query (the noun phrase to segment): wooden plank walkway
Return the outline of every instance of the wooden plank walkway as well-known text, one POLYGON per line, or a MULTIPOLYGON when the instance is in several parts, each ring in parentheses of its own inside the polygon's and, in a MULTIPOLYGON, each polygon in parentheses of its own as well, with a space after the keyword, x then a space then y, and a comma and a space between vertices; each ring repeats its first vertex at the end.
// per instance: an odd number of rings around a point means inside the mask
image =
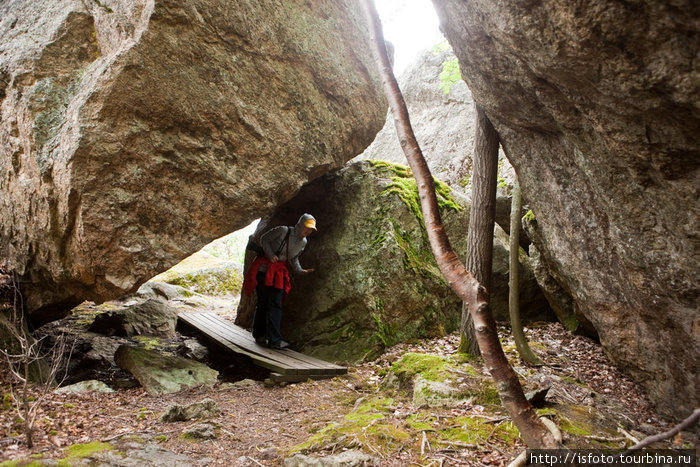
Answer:
POLYGON ((258 345, 253 338, 251 333, 211 312, 182 312, 177 315, 182 322, 203 334, 210 340, 219 346, 230 351, 250 357, 258 365, 271 370, 270 378, 277 382, 297 382, 309 379, 320 379, 329 378, 347 373, 347 368, 330 363, 288 349, 277 350, 258 345))

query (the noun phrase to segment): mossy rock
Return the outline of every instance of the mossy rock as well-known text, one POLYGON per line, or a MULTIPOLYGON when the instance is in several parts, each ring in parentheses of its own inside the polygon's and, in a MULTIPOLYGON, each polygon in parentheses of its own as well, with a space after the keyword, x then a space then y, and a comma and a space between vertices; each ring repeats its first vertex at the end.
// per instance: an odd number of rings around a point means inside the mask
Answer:
POLYGON ((288 454, 305 453, 323 450, 329 447, 339 448, 348 447, 355 447, 359 444, 365 451, 373 452, 391 450, 410 440, 410 435, 403 426, 398 425, 388 420, 386 415, 393 412, 394 399, 378 396, 358 400, 356 407, 339 422, 330 424, 317 432, 306 442, 292 448, 288 454))
POLYGON ((607 449, 611 448, 618 449, 622 447, 617 443, 610 444, 610 442, 600 441, 606 439, 614 439, 620 437, 617 428, 621 422, 600 411, 593 406, 580 406, 572 404, 554 404, 546 408, 537 410, 538 416, 546 416, 550 418, 557 424, 564 435, 567 447, 582 449, 607 449))
MULTIPOLYGON (((432 254, 420 208, 416 183, 408 167, 387 162, 363 161, 349 164, 337 172, 325 175, 308 184, 291 200, 278 208, 271 217, 260 221, 256 236, 276 225, 293 225, 301 213, 311 211, 317 220, 318 231, 309 237, 306 249, 299 259, 303 267, 317 269, 313 274, 293 276, 293 287, 286 300, 283 321, 283 336, 303 352, 328 361, 351 363, 374 358, 391 345, 416 339, 441 337, 459 328, 461 322, 462 302, 443 277, 432 254)), ((460 257, 465 257, 470 205, 465 196, 436 181, 440 213, 455 250, 460 257)), ((246 327, 252 320, 252 299, 242 296, 236 323, 246 327)), ((501 287, 491 293, 507 301, 506 272, 499 270, 502 278, 493 281, 501 287)), ((508 259, 507 247, 495 240, 495 257, 508 259)))
POLYGON ((116 350, 115 361, 119 367, 130 372, 141 384, 149 394, 155 395, 176 392, 183 389, 203 385, 210 386, 217 382, 218 372, 200 363, 184 358, 165 355, 155 351, 123 345, 116 350))
POLYGON ((459 405, 469 400, 474 404, 493 406, 500 406, 500 401, 498 393, 491 380, 480 373, 471 363, 452 356, 412 353, 406 353, 402 358, 393 363, 382 384, 385 389, 391 389, 407 391, 413 393, 413 404, 417 406, 440 407, 449 407, 459 405))

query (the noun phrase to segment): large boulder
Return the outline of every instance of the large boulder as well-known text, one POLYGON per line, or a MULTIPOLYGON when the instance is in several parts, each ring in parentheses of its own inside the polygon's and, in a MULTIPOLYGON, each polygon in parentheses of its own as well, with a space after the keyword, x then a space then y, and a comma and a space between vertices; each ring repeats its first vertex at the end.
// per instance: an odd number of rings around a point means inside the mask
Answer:
POLYGON ((495 126, 537 221, 538 251, 564 289, 571 293, 576 307, 597 329, 602 345, 614 362, 644 386, 663 412, 683 416, 699 406, 698 375, 700 371, 700 315, 697 308, 700 291, 700 257, 697 253, 700 210, 698 199, 698 171, 700 167, 700 82, 696 57, 700 49, 700 8, 694 0, 667 2, 642 1, 633 3, 602 0, 583 7, 567 0, 521 2, 514 0, 486 1, 434 0, 443 30, 459 59, 464 80, 495 126))
POLYGON ((177 322, 177 311, 161 299, 148 299, 146 301, 122 308, 106 311, 96 316, 88 331, 109 336, 131 337, 137 335, 146 335, 164 337, 173 337, 177 322))
MULTIPOLYGON (((303 267, 317 269, 313 274, 293 277, 293 286, 284 306, 283 335, 306 353, 332 361, 351 362, 375 356, 386 346, 412 339, 439 336, 459 328, 462 303, 443 278, 432 255, 420 212, 415 182, 406 166, 377 161, 360 161, 348 165, 339 171, 322 177, 304 187, 297 196, 280 207, 272 216, 261 221, 255 236, 275 225, 293 225, 301 213, 310 212, 317 217, 318 232, 313 234, 300 260, 303 267)), ((470 205, 464 197, 443 184, 439 188, 442 207, 441 214, 453 246, 462 258, 465 254, 470 205)), ((522 287, 529 299, 523 303, 523 316, 539 312, 547 306, 532 274, 525 265, 521 270, 522 287)), ((507 316, 507 269, 494 268, 494 310, 501 316, 507 316)), ((252 299, 243 296, 236 322, 249 326, 252 316, 252 299)), ((501 238, 494 240, 494 263, 507 265, 508 251, 501 238)))
POLYGON ((386 106, 367 42, 367 30, 360 6, 355 3, 318 3, 296 0, 278 3, 252 2, 232 5, 216 1, 131 0, 98 2, 74 0, 11 0, 0 3, 0 254, 8 256, 11 269, 20 274, 27 307, 38 321, 51 318, 50 311, 62 312, 85 299, 101 301, 135 291, 139 285, 220 236, 241 227, 291 197, 305 183, 337 167, 364 150, 384 122, 386 106))

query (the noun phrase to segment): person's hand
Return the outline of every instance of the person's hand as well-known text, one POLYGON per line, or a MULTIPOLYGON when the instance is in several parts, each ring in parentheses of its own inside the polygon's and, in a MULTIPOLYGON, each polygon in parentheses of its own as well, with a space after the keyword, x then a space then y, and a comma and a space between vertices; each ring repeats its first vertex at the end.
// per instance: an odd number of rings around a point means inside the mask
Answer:
POLYGON ((276 255, 275 255, 271 257, 271 262, 275 263, 279 261, 279 257, 276 255))
POLYGON ((312 268, 310 269, 305 269, 301 271, 305 274, 313 273, 316 270, 312 268))

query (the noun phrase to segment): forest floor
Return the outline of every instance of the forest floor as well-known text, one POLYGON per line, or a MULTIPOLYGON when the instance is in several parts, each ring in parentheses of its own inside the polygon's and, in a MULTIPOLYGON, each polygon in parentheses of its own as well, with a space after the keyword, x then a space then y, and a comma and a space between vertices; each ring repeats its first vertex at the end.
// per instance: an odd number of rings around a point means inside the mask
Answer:
MULTIPOLYGON (((348 452, 367 457, 364 465, 398 466, 409 465, 506 465, 525 448, 502 407, 472 399, 450 407, 415 406, 410 394, 383 384, 395 363, 409 353, 454 357, 459 338, 455 333, 441 338, 402 344, 390 348, 377 360, 349 367, 349 374, 331 379, 284 385, 266 384, 264 372, 251 368, 241 375, 243 365, 222 374, 221 381, 213 387, 202 387, 161 396, 148 395, 142 388, 122 389, 114 393, 48 394, 40 401, 31 449, 27 447, 7 383, 0 383, 0 394, 5 394, 0 412, 0 466, 26 465, 30 461, 40 465, 310 465, 309 458, 290 459, 295 453, 318 457, 348 452), (208 440, 184 435, 189 429, 208 421, 163 422, 161 416, 171 404, 191 404, 206 399, 213 399, 221 413, 210 421, 208 440)), ((546 364, 533 370, 521 364, 505 326, 500 329, 507 356, 527 386, 551 385, 546 407, 539 414, 548 415, 561 426, 566 445, 621 447, 632 445, 631 439, 662 432, 672 425, 658 416, 637 386, 613 367, 595 341, 568 333, 559 324, 542 323, 526 329, 533 349, 546 364), (578 411, 597 420, 588 426, 575 417, 578 411)), ((684 433, 658 446, 696 448, 697 437, 684 433)), ((487 375, 478 360, 469 363, 487 375)))

